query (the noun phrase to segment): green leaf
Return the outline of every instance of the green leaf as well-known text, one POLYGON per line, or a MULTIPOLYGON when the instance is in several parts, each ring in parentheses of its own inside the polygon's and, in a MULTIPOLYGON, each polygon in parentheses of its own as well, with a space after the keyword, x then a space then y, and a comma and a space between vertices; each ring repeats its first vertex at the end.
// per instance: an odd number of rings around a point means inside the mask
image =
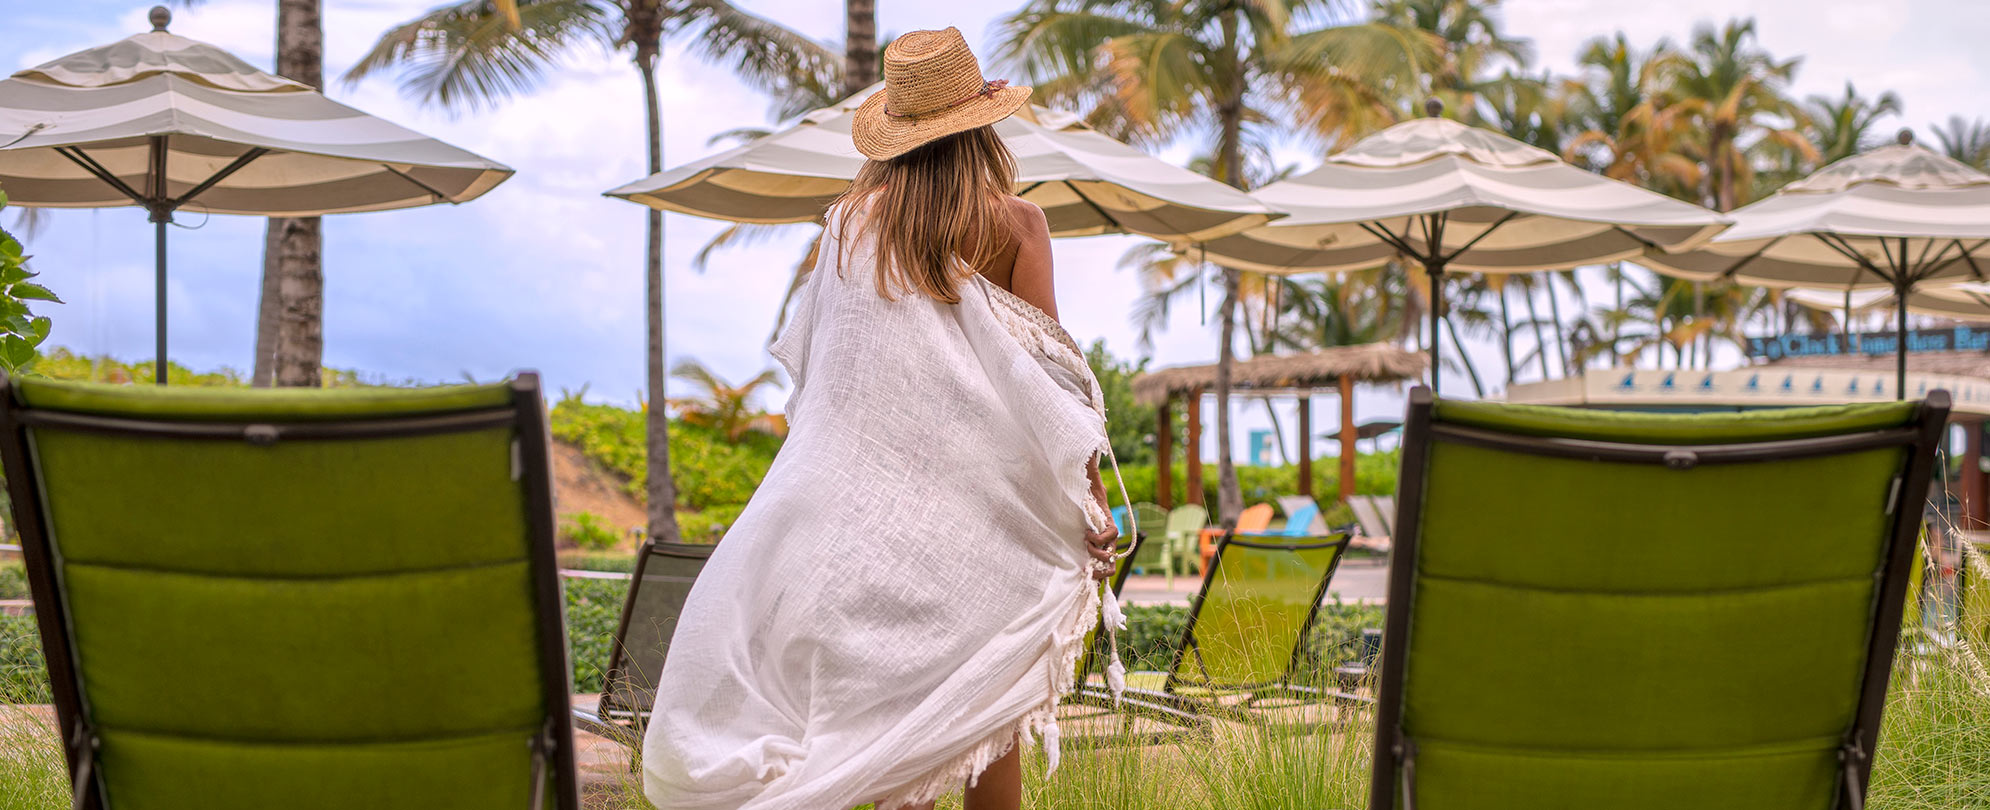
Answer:
POLYGON ((6 331, 12 334, 25 336, 32 333, 32 324, 30 319, 26 314, 12 316, 0 321, 0 325, 4 325, 6 331))
POLYGON ((35 317, 30 324, 30 332, 33 336, 32 342, 37 346, 49 336, 52 326, 52 320, 47 317, 35 317))
POLYGON ((10 292, 14 297, 24 300, 42 300, 61 303, 61 299, 48 289, 40 285, 28 282, 20 282, 12 285, 10 292))
POLYGON ((7 336, 0 339, 0 366, 4 366, 10 372, 17 371, 32 362, 38 356, 34 346, 24 339, 16 336, 7 336))
POLYGON ((0 263, 0 288, 32 278, 35 274, 29 271, 24 264, 6 263, 0 263))

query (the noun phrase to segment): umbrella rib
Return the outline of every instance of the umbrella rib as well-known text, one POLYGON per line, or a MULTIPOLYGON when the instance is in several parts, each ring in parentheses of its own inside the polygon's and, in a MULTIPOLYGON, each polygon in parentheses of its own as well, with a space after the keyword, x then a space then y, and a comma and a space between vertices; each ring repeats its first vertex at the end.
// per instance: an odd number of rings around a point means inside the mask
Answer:
POLYGON ((436 200, 452 202, 447 195, 390 165, 380 164, 384 169, 433 195, 436 200))
POLYGON ((1380 223, 1360 222, 1356 224, 1380 240, 1408 256, 1416 256, 1416 251, 1408 245, 1406 239, 1399 237, 1385 227, 1381 227, 1380 223))
MULTIPOLYGON (((1915 281, 1923 280, 1934 273, 1937 267, 1941 265, 1944 258, 1952 247, 1959 247, 1959 241, 1951 240, 1950 242, 1942 246, 1940 251, 1935 254, 1932 259, 1927 256, 1927 249, 1922 250, 1920 257, 1916 259, 1916 265, 1913 276, 1915 281)), ((1929 248, 1933 247, 1934 243, 1932 239, 1928 244, 1929 248)))
POLYGON ((1076 186, 1066 182, 1065 185, 1071 189, 1074 194, 1090 208, 1099 215, 1109 228, 1116 229, 1124 232, 1124 228, 1107 212, 1076 186))
POLYGON ((1769 250, 1781 242, 1786 236, 1776 236, 1756 251, 1744 257, 1719 274, 1720 277, 1731 281, 1736 274, 1744 267, 1765 254, 1769 250))
POLYGON ((1518 215, 1519 211, 1511 211, 1447 256, 1442 257, 1441 261, 1447 265, 1510 220, 1518 215))
POLYGON ((170 207, 176 209, 238 171, 254 160, 268 153, 269 149, 258 147, 250 150, 181 196, 169 201, 170 207))
POLYGON ((1650 249, 1657 249, 1664 250, 1654 242, 1648 239, 1642 237, 1619 225, 1612 224, 1611 229, 1633 240, 1650 249))
POLYGON ((141 206, 150 206, 151 201, 120 179, 78 147, 56 147, 54 151, 68 159, 141 206))
MULTIPOLYGON (((1815 232, 1811 235, 1821 242, 1844 256, 1861 269, 1867 270, 1887 281, 1894 281, 1888 275, 1870 260, 1855 250, 1838 234, 1826 232, 1815 232)), ((1881 242, 1882 251, 1887 251, 1883 242, 1881 242)))

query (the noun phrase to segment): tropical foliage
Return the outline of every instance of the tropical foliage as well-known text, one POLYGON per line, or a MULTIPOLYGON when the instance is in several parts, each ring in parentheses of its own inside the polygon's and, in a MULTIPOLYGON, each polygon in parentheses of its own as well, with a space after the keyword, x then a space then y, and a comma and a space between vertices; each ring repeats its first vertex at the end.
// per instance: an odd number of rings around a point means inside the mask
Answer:
MULTIPOLYGON (((30 301, 62 302, 54 293, 33 280, 37 275, 27 268, 28 256, 22 243, 5 229, 0 229, 0 367, 13 374, 29 367, 38 357, 38 348, 48 337, 52 324, 48 317, 34 315, 30 308, 30 301)), ((0 190, 0 211, 6 208, 7 196, 0 190)))
POLYGON ((668 399, 666 404, 677 411, 683 423, 712 429, 736 445, 751 431, 780 437, 786 434, 787 427, 784 415, 767 413, 759 408, 759 391, 766 387, 781 387, 779 376, 773 369, 766 370, 746 382, 736 385, 729 383, 695 360, 685 359, 672 370, 672 377, 690 383, 696 392, 694 396, 668 399))

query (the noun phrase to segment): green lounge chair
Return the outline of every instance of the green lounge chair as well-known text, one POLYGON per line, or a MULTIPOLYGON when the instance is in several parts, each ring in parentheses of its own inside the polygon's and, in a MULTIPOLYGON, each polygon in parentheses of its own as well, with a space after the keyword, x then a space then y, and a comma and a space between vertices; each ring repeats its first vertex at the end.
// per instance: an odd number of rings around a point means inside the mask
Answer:
MULTIPOLYGON (((1123 722, 1118 733, 1074 737, 1065 739, 1064 744, 1082 747, 1118 744, 1137 745, 1155 745, 1192 737, 1208 737, 1212 732, 1212 724, 1204 717, 1184 712, 1170 706, 1125 696, 1116 701, 1104 685, 1089 680, 1094 673, 1104 673, 1107 662, 1103 616, 1085 636, 1083 651, 1078 658, 1075 675, 1075 688, 1065 699, 1066 703, 1113 709, 1121 712, 1123 722), (1179 727, 1182 731, 1135 734, 1131 732, 1133 719, 1140 715, 1179 727)), ((1121 555, 1108 585, 1116 597, 1121 594, 1132 567, 1130 563, 1145 542, 1161 542, 1157 535, 1144 534, 1123 539, 1115 549, 1121 555)))
MULTIPOLYGON (((1165 567, 1167 545, 1162 541, 1168 513, 1157 505, 1143 502, 1132 505, 1130 510, 1138 521, 1139 534, 1153 539, 1157 542, 1141 543, 1129 563, 1134 572, 1143 574, 1165 567)), ((1133 529, 1122 520, 1120 527, 1123 535, 1132 536, 1133 529)))
POLYGON ((578 807, 561 597, 555 559, 547 426, 537 376, 525 373, 509 384, 412 390, 276 391, 127 387, 0 379, 0 452, 20 532, 77 808, 152 809, 414 810, 578 807))
POLYGON ((1631 413, 1441 401, 1419 387, 1410 396, 1378 697, 1370 809, 1725 810, 1858 809, 1865 794, 1934 455, 1950 404, 1945 391, 1916 402, 1694 415, 1631 413))
POLYGON ((1187 504, 1165 513, 1166 564, 1170 576, 1167 584, 1172 588, 1172 574, 1178 570, 1200 573, 1201 563, 1199 552, 1201 532, 1207 525, 1207 510, 1201 505, 1187 504))
POLYGON ((1219 540, 1209 570, 1196 597, 1168 671, 1130 673, 1128 694, 1143 700, 1192 713, 1247 717, 1259 702, 1273 697, 1303 701, 1350 700, 1353 696, 1327 691, 1307 681, 1307 641, 1320 605, 1350 538, 1342 533, 1319 538, 1246 537, 1231 531, 1219 540))
POLYGON ((641 545, 604 677, 606 687, 595 709, 573 708, 574 721, 581 729, 637 749, 654 702, 670 643, 690 589, 716 546, 712 545, 647 542, 641 545))

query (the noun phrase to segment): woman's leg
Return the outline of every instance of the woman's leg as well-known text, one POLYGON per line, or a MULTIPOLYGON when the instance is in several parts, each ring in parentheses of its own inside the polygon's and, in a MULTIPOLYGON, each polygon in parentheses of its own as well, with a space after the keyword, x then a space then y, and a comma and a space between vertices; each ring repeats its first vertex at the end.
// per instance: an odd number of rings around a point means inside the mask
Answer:
POLYGON ((965 791, 965 810, 1019 810, 1021 803, 1021 789, 1020 744, 1013 745, 1008 753, 992 763, 980 774, 974 786, 965 791))

